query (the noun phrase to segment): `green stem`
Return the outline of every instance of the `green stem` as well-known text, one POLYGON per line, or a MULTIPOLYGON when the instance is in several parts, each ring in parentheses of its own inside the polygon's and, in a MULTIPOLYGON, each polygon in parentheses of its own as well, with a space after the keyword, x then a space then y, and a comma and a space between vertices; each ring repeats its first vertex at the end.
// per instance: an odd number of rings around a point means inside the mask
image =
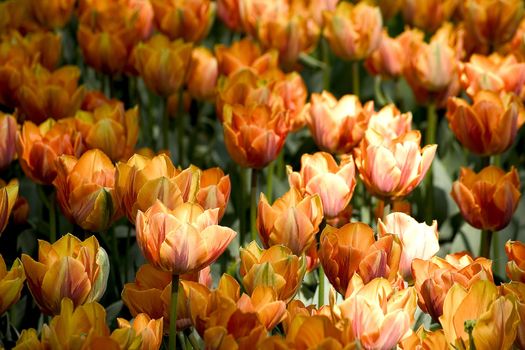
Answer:
MULTIPOLYGON (((497 231, 493 231, 493 244, 492 242, 493 248, 493 270, 498 274, 500 270, 499 269, 499 243, 497 231)), ((499 155, 495 155, 490 158, 490 164, 499 167, 501 167, 501 155, 497 154, 499 155)))
POLYGON ((482 230, 481 233, 482 236, 481 239, 480 251, 479 256, 484 257, 488 259, 490 259, 490 250, 493 233, 493 231, 489 230, 482 230))
POLYGON ((382 80, 380 75, 377 75, 374 80, 374 91, 376 99, 376 100, 380 106, 385 106, 388 102, 382 90, 382 80))
POLYGON ((257 233, 256 226, 256 221, 257 199, 257 193, 258 169, 252 169, 251 180, 251 192, 250 211, 251 233, 251 237, 252 241, 256 240, 257 233))
POLYGON ((169 334, 169 350, 176 350, 177 334, 177 329, 176 325, 177 315, 178 290, 179 286, 179 275, 173 273, 172 278, 171 298, 170 311, 169 334))
POLYGON ((152 147, 153 150, 158 151, 158 144, 156 139, 154 136, 154 125, 156 124, 156 120, 154 110, 154 105, 152 99, 152 94, 149 94, 148 99, 148 103, 146 117, 147 128, 144 130, 148 135, 148 146, 152 147))
POLYGON ((56 209, 56 195, 54 189, 53 191, 49 197, 49 239, 50 243, 54 243, 56 241, 57 229, 57 224, 56 220, 57 216, 56 209))
POLYGON ((497 155, 493 155, 490 159, 490 164, 499 167, 501 167, 501 155, 499 154, 497 155))
POLYGON ((238 204, 239 210, 240 232, 240 236, 239 241, 241 247, 245 244, 246 229, 246 223, 245 206, 246 188, 245 190, 246 182, 246 175, 247 169, 243 168, 244 167, 239 167, 240 185, 240 200, 238 204))
POLYGON ((273 198, 273 176, 275 169, 276 165, 276 161, 274 160, 275 161, 271 162, 267 169, 267 177, 266 175, 267 183, 266 196, 269 202, 272 202, 273 198))
POLYGON ((128 227, 126 239, 126 253, 124 256, 125 261, 124 266, 124 275, 122 279, 123 283, 126 283, 128 278, 129 260, 129 254, 131 233, 131 227, 128 223, 128 227))
POLYGON ((282 179, 284 175, 285 171, 284 156, 285 151, 283 146, 283 148, 277 158, 277 169, 276 174, 279 179, 282 179))
POLYGON ((324 305, 324 301, 325 277, 324 271, 322 266, 320 265, 319 264, 318 273, 319 278, 318 297, 318 308, 319 308, 324 305))
POLYGON ((164 100, 164 106, 162 124, 162 129, 163 149, 167 151, 169 151, 169 113, 168 102, 168 98, 167 96, 164 100))
MULTIPOLYGON (((431 165, 426 176, 425 207, 425 219, 426 223, 430 225, 432 223, 433 215, 434 204, 433 177, 432 167, 431 165)), ((432 144, 436 144, 437 122, 437 115, 436 108, 435 104, 431 103, 427 106, 427 128, 425 137, 426 145, 432 144)))
POLYGON ((331 71, 330 54, 330 50, 329 45, 326 39, 323 38, 321 41, 322 59, 324 64, 323 71, 323 88, 326 92, 330 90, 331 80, 331 71))
POLYGON ((186 336, 188 339, 191 345, 194 350, 199 350, 200 348, 198 340, 196 339, 194 334, 193 331, 185 331, 186 336))
POLYGON ((182 87, 179 91, 178 102, 178 111, 176 117, 177 135, 178 149, 177 154, 178 152, 178 162, 180 166, 186 166, 184 157, 185 153, 184 152, 184 128, 185 124, 184 113, 184 90, 182 87))
POLYGON ((360 85, 359 66, 359 61, 355 61, 353 62, 352 63, 352 80, 353 94, 359 97, 360 95, 360 85))
POLYGON ((392 205, 390 200, 384 200, 383 212, 383 216, 382 220, 385 220, 386 216, 392 211, 392 205))

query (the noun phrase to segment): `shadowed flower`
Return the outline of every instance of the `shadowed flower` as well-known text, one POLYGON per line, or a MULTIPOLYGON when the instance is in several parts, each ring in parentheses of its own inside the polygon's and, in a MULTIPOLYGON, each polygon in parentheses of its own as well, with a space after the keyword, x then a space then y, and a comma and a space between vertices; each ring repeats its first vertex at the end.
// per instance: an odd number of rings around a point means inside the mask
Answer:
POLYGON ((16 149, 15 145, 17 130, 18 126, 16 120, 13 116, 0 112, 0 171, 1 171, 7 168, 13 160, 16 154, 16 149))
POLYGON ((11 269, 8 271, 3 257, 0 254, 0 314, 2 314, 6 311, 19 300, 23 286, 24 286, 25 276, 23 267, 20 260, 16 259, 13 263, 11 269))
POLYGON ((17 202, 19 190, 19 185, 18 180, 14 179, 7 183, 0 179, 0 236, 6 227, 11 214, 17 202))
POLYGON ((41 24, 51 28, 59 28, 65 26, 72 16, 76 1, 74 0, 55 0, 47 1, 31 0, 30 2, 34 15, 41 24))
POLYGON ((192 55, 186 82, 189 94, 197 100, 213 100, 215 96, 217 81, 219 72, 217 59, 213 55, 211 51, 202 45, 201 47, 197 47, 192 50, 192 55))
POLYGON ((455 11, 459 3, 459 0, 429 0, 425 1, 411 0, 405 0, 403 7, 403 17, 407 23, 428 32, 433 32, 439 28, 444 22, 448 21, 455 11))
POLYGON ((505 245, 505 251, 509 261, 506 266, 507 275, 511 280, 520 282, 525 283, 525 244, 519 241, 508 241, 505 245))

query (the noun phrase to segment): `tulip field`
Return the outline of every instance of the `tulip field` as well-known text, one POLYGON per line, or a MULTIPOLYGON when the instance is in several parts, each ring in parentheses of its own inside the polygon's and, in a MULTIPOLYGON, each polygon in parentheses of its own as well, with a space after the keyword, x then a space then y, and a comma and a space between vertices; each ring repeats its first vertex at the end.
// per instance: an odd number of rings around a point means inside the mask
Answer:
POLYGON ((521 0, 0 0, 0 349, 39 350, 133 349, 236 350, 445 349, 468 350, 525 349, 525 199, 521 196, 525 179, 525 2, 521 0))

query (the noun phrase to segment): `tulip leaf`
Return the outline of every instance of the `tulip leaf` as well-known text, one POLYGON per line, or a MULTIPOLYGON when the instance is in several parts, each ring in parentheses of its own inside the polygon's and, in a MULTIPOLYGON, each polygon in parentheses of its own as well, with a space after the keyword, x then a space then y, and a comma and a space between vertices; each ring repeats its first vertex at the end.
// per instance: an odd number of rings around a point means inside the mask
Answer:
POLYGON ((112 324, 116 319, 119 315, 123 307, 123 303, 121 299, 109 305, 106 309, 106 321, 108 324, 112 324))

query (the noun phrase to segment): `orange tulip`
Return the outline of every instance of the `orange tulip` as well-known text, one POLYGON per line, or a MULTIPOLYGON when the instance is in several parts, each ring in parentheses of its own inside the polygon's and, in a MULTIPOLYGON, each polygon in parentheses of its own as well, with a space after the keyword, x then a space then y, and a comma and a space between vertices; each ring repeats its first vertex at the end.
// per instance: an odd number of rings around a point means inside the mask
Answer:
POLYGON ((241 31, 241 22, 239 10, 239 0, 217 0, 217 15, 222 22, 232 31, 241 31))
POLYGON ((320 198, 317 194, 308 196, 302 196, 298 189, 292 188, 281 197, 276 200, 273 205, 269 204, 264 194, 261 194, 258 206, 257 224, 259 236, 265 247, 281 244, 289 248, 293 254, 300 256, 315 242, 315 235, 319 230, 319 226, 323 218, 323 213, 322 204, 320 198))
POLYGON ((498 96, 495 92, 487 91, 480 91, 474 96, 472 105, 459 98, 451 98, 448 103, 448 107, 446 116, 449 122, 450 127, 458 139, 466 148, 475 153, 481 155, 492 155, 502 153, 511 146, 516 136, 518 129, 522 126, 525 121, 525 110, 517 97, 513 95, 508 95, 498 96))
POLYGON ((191 60, 192 45, 179 40, 171 42, 168 37, 158 34, 144 43, 140 43, 136 48, 134 53, 136 62, 135 67, 145 82, 148 88, 158 95, 165 97, 174 94, 181 88, 185 81, 185 77, 191 60))
POLYGON ((236 232, 229 228, 218 225, 218 209, 210 209, 204 210, 199 204, 187 203, 181 204, 173 210, 168 209, 161 201, 157 201, 146 212, 138 211, 136 223, 138 245, 147 260, 154 266, 178 275, 198 271, 211 264, 221 255, 236 235, 236 232))
POLYGON ((117 100, 108 100, 107 102, 90 109, 78 111, 75 116, 75 120, 77 128, 82 135, 84 143, 87 149, 99 149, 105 153, 112 161, 127 160, 133 153, 138 136, 139 126, 138 106, 126 111, 123 103, 117 100))
POLYGON ((151 0, 155 15, 155 21, 158 29, 172 40, 181 38, 188 42, 196 42, 200 41, 206 37, 213 23, 215 12, 215 3, 208 0, 171 0, 167 1, 161 0, 151 0))
POLYGON ((257 38, 258 27, 263 23, 271 19, 290 13, 290 5, 288 0, 273 0, 269 1, 261 0, 257 0, 243 1, 239 1, 238 8, 243 31, 247 33, 252 37, 257 38))
POLYGON ((451 194, 458 206, 464 219, 472 226, 479 229, 498 231, 507 226, 511 219, 516 209, 521 195, 519 190, 520 186, 520 182, 518 174, 515 168, 512 168, 510 172, 506 173, 500 168, 493 166, 488 166, 482 170, 477 174, 468 168, 461 168, 459 180, 453 183, 451 194))
POLYGON ((424 223, 419 223, 410 216, 403 213, 391 213, 385 217, 385 222, 378 218, 378 230, 380 238, 388 234, 393 234, 399 237, 402 247, 401 260, 399 269, 404 279, 408 281, 412 280, 411 266, 414 259, 428 260, 438 253, 439 249, 438 233, 437 226, 437 221, 434 220, 431 226, 424 223))
POLYGON ((525 42, 523 41, 523 37, 525 33, 525 16, 521 21, 512 39, 506 44, 502 50, 504 52, 509 52, 517 58, 521 62, 525 62, 525 42))
POLYGON ((389 200, 394 200, 402 198, 408 195, 423 179, 430 166, 436 151, 437 145, 427 145, 421 149, 420 144, 421 137, 419 131, 411 131, 389 142, 378 143, 376 139, 371 142, 366 138, 361 144, 360 148, 354 150, 356 166, 359 171, 360 176, 369 192, 376 196, 389 200))
POLYGON ((340 2, 334 11, 327 11, 323 13, 325 22, 324 35, 328 41, 335 55, 347 60, 360 60, 369 56, 372 52, 378 48, 381 40, 382 20, 380 8, 369 5, 365 2, 361 2, 356 5, 346 2, 340 2))
POLYGON ((324 151, 332 153, 349 153, 361 140, 367 127, 370 117, 373 112, 373 101, 367 102, 363 107, 356 95, 346 95, 338 100, 328 91, 323 91, 322 94, 312 94, 309 105, 307 105, 309 112, 306 118, 307 124, 317 146, 324 151))
POLYGON ((413 333, 409 336, 402 339, 399 345, 401 349, 422 349, 426 350, 435 349, 439 349, 444 350, 449 349, 444 333, 442 329, 438 329, 433 331, 429 331, 424 328, 424 326, 420 326, 417 331, 413 333))
POLYGON ((401 42, 400 37, 395 38, 391 38, 388 34, 386 30, 383 30, 381 42, 376 50, 371 53, 365 62, 365 66, 370 74, 390 78, 400 77, 403 71, 406 58, 406 53, 401 42))
POLYGON ((89 231, 101 232, 107 229, 121 214, 115 191, 115 168, 110 159, 98 149, 85 152, 79 159, 71 156, 62 156, 57 159, 57 175, 53 182, 56 189, 57 200, 63 214, 72 222, 89 231))
POLYGON ((266 250, 259 248, 256 242, 252 241, 246 248, 241 248, 240 251, 241 262, 240 273, 243 285, 248 293, 252 294, 257 287, 262 286, 271 287, 277 294, 278 300, 290 301, 296 294, 302 282, 306 269, 306 259, 292 254, 290 249, 281 245, 275 245, 266 250))
MULTIPOLYGON (((297 315, 292 321, 289 331, 287 332, 286 339, 289 344, 293 344, 298 349, 319 349, 334 350, 343 349, 344 345, 348 344, 347 349, 353 349, 352 345, 356 346, 351 335, 351 330, 348 330, 349 325, 346 325, 344 331, 338 328, 327 315, 315 315, 310 317, 305 315, 297 315)), ((276 349, 283 349, 277 346, 276 349)))
POLYGON ((55 0, 42 2, 38 0, 31 0, 30 2, 34 15, 41 24, 51 28, 59 28, 65 26, 69 21, 73 12, 75 4, 75 0, 55 0))
POLYGON ((520 282, 525 283, 525 244, 519 241, 508 241, 505 246, 505 251, 509 260, 506 267, 507 275, 511 280, 520 282))
POLYGON ((17 128, 17 124, 16 120, 13 116, 0 112, 0 170, 5 170, 10 164, 14 158, 16 154, 15 142, 16 138, 17 128))
POLYGON ((22 68, 21 74, 22 84, 18 90, 17 97, 21 111, 28 119, 36 123, 41 123, 49 118, 60 119, 73 116, 80 107, 85 92, 83 86, 78 86, 78 80, 80 76, 80 71, 78 67, 74 66, 64 66, 52 72, 36 63, 32 68, 26 67, 22 68))
POLYGON ((189 93, 194 98, 198 100, 212 100, 215 96, 215 91, 219 72, 218 71, 218 64, 217 60, 210 51, 205 46, 193 48, 189 71, 186 80, 189 93))
POLYGON ((521 97, 525 97, 525 62, 519 62, 517 58, 511 54, 504 57, 497 53, 494 53, 489 56, 479 55, 475 54, 471 56, 469 62, 464 63, 462 67, 461 81, 462 85, 466 92, 471 98, 476 96, 479 91, 484 90, 490 90, 498 93, 505 92, 512 92, 521 97))
POLYGON ((371 115, 365 135, 365 137, 368 141, 373 143, 390 142, 402 136, 411 131, 412 112, 402 113, 396 108, 394 104, 389 104, 377 112, 375 112, 371 115))
POLYGON ((291 187, 299 189, 301 193, 308 195, 318 194, 322 202, 324 215, 329 218, 334 218, 346 208, 351 200, 356 183, 355 178, 355 167, 352 157, 343 157, 339 165, 330 154, 323 152, 318 152, 312 155, 304 153, 301 157, 301 168, 300 172, 293 172, 291 166, 287 166, 288 178, 291 187))
POLYGON ((493 281, 492 270, 492 261, 481 257, 474 260, 466 253, 459 253, 455 255, 448 255, 444 258, 434 257, 428 260, 414 259, 412 266, 412 273, 414 280, 414 285, 418 294, 418 306, 436 321, 443 313, 443 304, 448 291, 452 287, 455 282, 467 288, 477 281, 482 280, 486 280, 493 281))
POLYGON ((496 47, 510 40, 518 27, 521 20, 525 13, 525 6, 522 1, 502 0, 467 0, 463 2, 462 13, 466 29, 469 35, 469 38, 484 46, 488 46, 492 45, 496 47))
POLYGON ((38 261, 33 260, 29 255, 21 254, 29 289, 35 300, 43 313, 51 315, 60 313, 60 304, 63 298, 70 298, 75 306, 99 300, 105 292, 107 280, 109 273, 109 260, 106 252, 99 244, 94 235, 82 242, 72 234, 67 234, 52 244, 39 239, 38 261))
POLYGON ((404 1, 400 0, 374 0, 373 3, 375 3, 380 8, 382 16, 385 21, 387 21, 395 16, 401 9, 404 5, 404 1))
POLYGON ((458 284, 454 285, 448 292, 444 302, 443 314, 440 319, 448 344, 462 347, 472 341, 477 349, 510 349, 516 337, 518 324, 521 322, 512 297, 498 296, 496 285, 489 281, 476 281, 468 290, 458 284))
POLYGON ((39 31, 44 29, 36 20, 34 17, 31 5, 31 0, 8 0, 0 3, 0 32, 4 33, 15 30, 24 33, 39 31))
POLYGON ((2 314, 6 311, 20 299, 22 289, 24 285, 25 277, 24 270, 20 260, 16 258, 10 270, 8 271, 3 257, 0 254, 0 313, 2 314))
POLYGON ((220 74, 228 76, 244 68, 250 68, 260 75, 265 73, 270 70, 278 68, 278 52, 274 50, 263 52, 257 44, 252 40, 248 38, 246 38, 233 42, 231 46, 227 47, 221 44, 215 46, 215 54, 217 58, 220 74))
POLYGON ((20 63, 29 67, 32 63, 37 62, 47 69, 51 70, 55 69, 61 57, 61 36, 52 32, 44 31, 40 31, 23 35, 17 31, 13 31, 6 35, 0 44, 0 60, 4 65, 8 65, 13 62, 20 63))
POLYGON ((505 296, 512 295, 515 299, 515 305, 520 317, 521 321, 518 325, 517 331, 517 335, 515 345, 518 348, 525 348, 525 324, 523 321, 525 318, 525 283, 515 282, 511 282, 507 284, 503 284, 499 287, 500 291, 500 294, 505 296))
POLYGON ((434 32, 445 22, 449 20, 454 13, 459 3, 459 0, 434 0, 426 1, 408 0, 404 2, 403 11, 403 17, 407 23, 428 32, 434 32))
POLYGON ((22 169, 27 177, 40 184, 51 184, 56 176, 57 172, 55 161, 60 155, 69 155, 79 157, 83 150, 81 134, 77 132, 71 120, 66 120, 55 122, 50 118, 39 126, 27 121, 23 125, 17 136, 16 147, 20 164, 22 169))
MULTIPOLYGON (((162 343, 163 327, 162 319, 153 319, 147 314, 142 313, 135 316, 132 323, 122 318, 117 318, 119 329, 124 330, 133 330, 136 337, 135 343, 141 343, 136 349, 145 350, 153 350, 160 349, 162 343)), ((115 330, 113 334, 118 333, 115 330)), ((123 344, 121 340, 120 344, 123 344)))
POLYGON ((7 184, 2 180, 0 178, 0 236, 8 224, 9 218, 17 200, 19 188, 18 180, 14 179, 7 184))
POLYGON ((224 120, 223 124, 225 145, 232 159, 238 164, 242 166, 257 169, 263 168, 276 159, 283 146, 288 133, 287 114, 285 111, 272 111, 267 105, 258 105, 251 107, 247 107, 240 105, 235 105, 231 106, 227 105, 224 109, 224 120))

